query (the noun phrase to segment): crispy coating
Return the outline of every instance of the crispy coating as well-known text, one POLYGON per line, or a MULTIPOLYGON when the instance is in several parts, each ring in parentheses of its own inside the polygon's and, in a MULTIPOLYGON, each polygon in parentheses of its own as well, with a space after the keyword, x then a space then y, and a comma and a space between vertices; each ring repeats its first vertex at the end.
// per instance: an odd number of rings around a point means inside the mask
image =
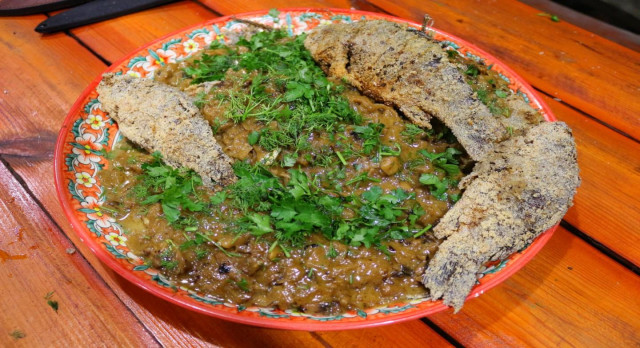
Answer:
POLYGON ((430 128, 431 117, 435 116, 447 125, 474 160, 479 160, 492 149, 494 145, 508 137, 507 128, 479 100, 460 72, 461 67, 449 60, 446 52, 438 43, 423 33, 407 26, 382 20, 362 21, 352 24, 337 24, 321 27, 311 32, 305 41, 305 46, 327 74, 345 79, 351 84, 373 98, 395 106, 414 123, 420 126, 430 128))
POLYGON ((580 181, 576 159, 576 148, 570 129, 562 122, 540 124, 531 129, 523 136, 515 137, 498 145, 482 162, 477 163, 472 173, 463 179, 461 186, 467 188, 462 197, 445 215, 434 229, 435 236, 444 240, 428 267, 422 280, 434 299, 443 298, 445 303, 459 310, 469 292, 476 282, 477 274, 486 262, 505 258, 514 252, 524 249, 534 238, 558 222, 570 207, 580 181))
POLYGON ((214 137, 211 128, 191 99, 176 88, 147 79, 135 78, 123 75, 105 74, 97 89, 102 107, 118 124, 120 132, 130 140, 151 152, 159 151, 167 164, 176 167, 184 166, 194 170, 202 177, 204 185, 212 188, 216 185, 227 185, 234 182, 236 178, 231 166, 232 160, 224 153, 214 137))

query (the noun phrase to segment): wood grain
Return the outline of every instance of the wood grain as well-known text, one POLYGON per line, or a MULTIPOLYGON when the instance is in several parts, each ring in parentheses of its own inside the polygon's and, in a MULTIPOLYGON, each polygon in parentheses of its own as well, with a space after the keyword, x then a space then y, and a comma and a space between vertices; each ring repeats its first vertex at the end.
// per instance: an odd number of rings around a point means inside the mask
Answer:
POLYGON ((285 0, 278 0, 260 1, 254 0, 238 2, 227 0, 218 1, 216 0, 200 0, 201 3, 210 8, 223 15, 228 15, 261 10, 268 10, 276 8, 308 7, 331 8, 359 8, 363 6, 370 10, 372 9, 371 5, 366 1, 350 0, 301 0, 293 3, 285 0))
POLYGON ((620 265, 562 228, 559 228, 553 237, 538 255, 521 270, 502 284, 479 297, 468 301, 459 314, 441 313, 429 318, 465 346, 521 346, 630 347, 640 342, 640 277, 620 265))
POLYGON ((640 266, 640 228, 640 185, 634 184, 640 181, 640 144, 602 125, 596 121, 544 95, 543 100, 548 104, 559 119, 566 122, 572 129, 577 144, 578 160, 582 182, 574 199, 574 205, 563 219, 636 265, 640 266))
POLYGON ((157 342, 124 305, 116 297, 81 255, 75 253, 73 246, 57 227, 34 202, 0 161, 0 232, 0 272, 2 299, 0 303, 0 345, 5 347, 14 344, 21 346, 73 346, 84 345, 93 346, 115 342, 123 346, 159 346, 157 342), (53 290, 50 300, 58 302, 59 308, 57 312, 50 307, 44 297, 53 290), (17 341, 8 334, 16 330, 23 332, 27 336, 17 341), (68 248, 72 254, 66 253, 68 248))
MULTIPOLYGON (((29 192, 20 196, 33 195, 65 232, 118 299, 112 295, 106 309, 117 308, 119 298, 160 343, 167 346, 376 346, 389 342, 397 342, 403 345, 447 344, 439 335, 418 320, 375 329, 325 333, 292 332, 262 329, 230 323, 191 312, 156 298, 126 281, 101 264, 73 233, 61 211, 54 192, 51 171, 51 156, 56 133, 66 112, 80 92, 105 66, 74 40, 62 34, 40 37, 31 30, 43 16, 0 19, 0 52, 6 59, 0 70, 0 154, 20 176, 29 192)), ((636 295, 640 286, 638 277, 565 230, 560 229, 539 255, 521 271, 495 289, 467 303, 459 315, 443 313, 431 319, 465 345, 632 345, 638 341, 640 305, 636 295)), ((638 145, 561 103, 546 98, 557 116, 571 125, 578 143, 579 157, 584 182, 576 199, 576 206, 568 212, 567 220, 620 254, 637 263, 637 225, 633 219, 638 217, 637 187, 624 187, 638 180, 638 145)), ((104 26, 97 24, 74 32, 90 47, 104 57, 117 57, 155 37, 147 38, 161 32, 170 32, 193 23, 172 19, 171 13, 160 11, 149 17, 128 16, 104 26), (142 31, 128 39, 124 39, 128 31, 142 31)), ((78 345, 93 342, 85 335, 115 335, 121 346, 154 344, 134 333, 121 340, 118 334, 80 330, 76 321, 83 321, 98 310, 91 309, 89 314, 79 313, 68 322, 69 341, 78 345)), ((10 214, 0 214, 0 228, 8 217, 35 231, 45 225, 55 227, 31 200, 30 210, 19 210, 10 205, 10 214)), ((290 4, 216 1, 216 11, 223 12, 227 6, 235 6, 235 13, 290 4)), ((470 8, 464 19, 485 14, 489 23, 502 16, 487 5, 483 8, 470 8)), ((190 3, 178 3, 175 10, 194 21, 205 15, 190 3)), ((110 292, 103 286, 102 290, 87 290, 81 287, 65 287, 65 297, 102 295, 101 291, 110 292)), ((27 259, 8 260, 0 266, 1 277, 6 265, 31 261, 30 250, 0 248, 10 255, 27 255, 27 259)), ((29 323, 34 331, 49 333, 48 317, 32 319, 29 323)), ((95 283, 95 273, 85 264, 84 268, 76 266, 83 278, 95 283)), ((123 329, 110 316, 108 311, 103 327, 123 329)), ((447 20, 453 21, 461 15, 453 10, 443 11, 447 20)), ((312 3, 335 7, 353 5, 332 1, 312 3)), ((517 33, 506 37, 515 48, 520 43, 517 33)), ((17 185, 0 174, 0 187, 17 185)), ((496 46, 496 52, 502 52, 501 44, 485 38, 488 47, 496 46)), ((567 64, 564 74, 571 75, 579 65, 567 64)), ((0 346, 13 344, 12 338, 0 337, 0 346)), ((124 328, 122 336, 135 329, 135 323, 124 328)), ((557 85, 565 93, 573 93, 564 85, 557 85)), ((0 318, 0 327, 10 322, 0 318)), ((58 264, 51 262, 53 274, 58 264)), ((0 202, 0 213, 7 207, 0 202)), ((315 6, 306 2, 298 6, 315 6)), ((38 286, 51 287, 46 282, 38 286)), ((34 299, 45 295, 36 293, 34 299)), ((533 45, 546 44, 536 41, 533 45)), ((454 4, 442 4, 448 8, 454 4)))
POLYGON ((27 156, 36 159, 50 159, 53 152, 53 144, 62 119, 73 101, 82 89, 104 68, 104 64, 74 40, 64 34, 55 34, 43 37, 33 31, 34 26, 47 17, 41 15, 0 19, 0 51, 6 58, 0 68, 0 154, 11 154, 17 156, 27 156))

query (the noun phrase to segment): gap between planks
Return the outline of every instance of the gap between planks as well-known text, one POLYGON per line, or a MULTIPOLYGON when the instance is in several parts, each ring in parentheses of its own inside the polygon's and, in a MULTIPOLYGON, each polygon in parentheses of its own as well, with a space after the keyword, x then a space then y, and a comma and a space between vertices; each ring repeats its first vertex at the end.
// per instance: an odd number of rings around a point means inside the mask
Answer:
POLYGON ((563 227, 574 235, 582 240, 602 253, 615 261, 619 264, 628 269, 639 276, 640 276, 640 267, 614 251, 583 232, 569 222, 563 219, 560 224, 563 227))
POLYGON ((637 139, 633 136, 619 129, 596 117, 589 114, 573 105, 568 103, 562 99, 556 97, 539 88, 532 84, 533 89, 537 92, 546 96, 562 104, 575 111, 584 117, 591 119, 605 127, 606 127, 619 134, 639 144, 640 144, 640 139, 637 139))
POLYGON ((464 347, 460 342, 453 337, 445 330, 439 326, 427 317, 422 317, 424 318, 419 319, 434 331, 448 341, 452 346, 457 347, 464 347))

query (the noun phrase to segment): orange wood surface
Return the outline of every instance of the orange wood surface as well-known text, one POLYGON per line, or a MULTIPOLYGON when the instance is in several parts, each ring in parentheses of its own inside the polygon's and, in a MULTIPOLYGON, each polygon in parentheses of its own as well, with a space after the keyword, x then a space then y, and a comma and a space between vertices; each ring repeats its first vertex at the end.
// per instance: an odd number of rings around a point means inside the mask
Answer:
MULTIPOLYGON (((43 15, 0 19, 0 52, 6 60, 0 67, 0 160, 0 255, 27 255, 27 259, 7 260, 0 264, 1 291, 13 299, 1 305, 0 325, 7 333, 4 338, 0 332, 0 345, 45 346, 53 324, 69 337, 56 338, 55 345, 81 344, 94 345, 101 341, 120 346, 209 346, 391 346, 448 345, 447 340, 419 320, 367 330, 313 333, 270 330, 235 324, 193 313, 149 295, 105 267, 73 233, 57 202, 52 177, 52 156, 55 137, 64 116, 79 94, 106 66, 85 45, 108 61, 113 61, 151 39, 216 16, 281 6, 293 6, 280 1, 204 1, 200 3, 185 1, 72 30, 77 40, 64 33, 42 36, 32 31, 43 15), (55 289, 61 310, 55 317, 42 296, 55 289), (19 328, 28 336, 17 341, 7 334, 19 328), (16 243, 15 228, 24 228, 23 241, 16 243), (79 250, 75 255, 66 254, 67 244, 79 250), (34 240, 39 248, 28 250, 34 240), (19 289, 33 289, 27 296, 19 289), (15 274, 30 274, 17 279, 15 274), (30 309, 38 315, 28 316, 30 309)), ((329 1, 302 1, 294 6, 354 7, 369 10, 381 9, 416 21, 418 11, 428 11, 436 20, 436 27, 460 36, 494 54, 546 94, 561 97, 563 103, 543 96, 558 118, 570 124, 576 138, 583 183, 565 220, 589 237, 639 266, 640 218, 639 193, 640 144, 598 123, 603 122, 634 136, 638 133, 638 98, 631 93, 638 83, 637 55, 567 23, 538 22, 537 11, 516 2, 500 1, 480 6, 474 1, 414 4, 333 0, 329 1), (612 65, 621 56, 628 57, 613 77, 600 71, 584 71, 587 63, 612 65), (559 39, 529 40, 523 34, 533 25, 544 25, 547 36, 556 35, 559 39), (562 44, 573 40, 598 49, 594 52, 577 50, 562 44), (526 47, 550 53, 540 61, 522 52, 526 47), (584 61, 563 61, 563 49, 568 58, 580 53, 584 61), (603 99, 595 92, 612 93, 603 99)), ((469 301, 458 315, 447 312, 430 317, 434 324, 460 343, 472 346, 536 345, 629 346, 640 341, 640 301, 640 277, 567 230, 561 228, 539 255, 520 272, 479 298, 469 301)))
POLYGON ((191 1, 181 1, 134 14, 74 29, 70 31, 109 62, 114 62, 143 44, 182 28, 217 17, 210 9, 191 1))
POLYGON ((489 6, 485 1, 473 0, 439 2, 412 0, 399 2, 388 0, 373 0, 369 2, 395 15, 418 21, 428 12, 435 21, 435 27, 473 42, 509 65, 535 87, 640 140, 640 97, 640 53, 623 47, 564 21, 556 22, 537 15, 540 11, 517 1, 497 0, 489 6))
POLYGON ((574 201, 574 206, 570 208, 564 219, 586 234, 602 243, 636 265, 640 265, 640 225, 640 184, 638 186, 640 162, 640 144, 604 126, 593 119, 547 96, 543 96, 543 100, 549 105, 558 119, 567 123, 572 129, 578 149, 578 160, 582 182, 574 201))

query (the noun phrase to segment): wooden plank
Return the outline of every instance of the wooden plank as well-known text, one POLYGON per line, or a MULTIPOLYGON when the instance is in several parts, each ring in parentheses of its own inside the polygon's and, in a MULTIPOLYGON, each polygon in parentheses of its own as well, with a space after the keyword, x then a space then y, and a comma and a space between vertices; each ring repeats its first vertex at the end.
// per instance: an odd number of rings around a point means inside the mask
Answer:
POLYGON ((51 158, 56 135, 62 120, 75 96, 105 67, 103 63, 65 34, 55 34, 42 37, 33 31, 34 26, 47 17, 40 15, 36 16, 16 17, 10 20, 5 18, 0 21, 0 52, 7 57, 6 62, 0 65, 0 121, 0 154, 14 154, 20 156, 30 156, 42 159, 51 158), (51 114, 53 109, 58 114, 51 114))
POLYGON ((435 20, 434 27, 453 34, 473 43, 492 54, 507 64, 533 85, 551 95, 559 98, 573 106, 640 140, 640 68, 640 52, 636 52, 609 41, 564 21, 557 23, 537 15, 540 11, 516 1, 500 1, 491 5, 483 4, 475 0, 450 1, 446 2, 411 0, 401 2, 390 0, 373 0, 369 2, 397 16, 420 22, 426 12, 435 20))
POLYGON ((437 314, 428 318, 465 346, 538 346, 542 347, 563 346, 593 347, 597 346, 626 347, 635 346, 640 340, 640 298, 637 293, 640 288, 640 277, 593 248, 564 229, 560 227, 554 236, 537 256, 520 271, 497 287, 475 299, 469 300, 458 314, 446 313, 437 314))
MULTIPOLYGON (((26 117, 15 117, 10 112, 27 110, 34 99, 22 98, 19 93, 10 93, 3 96, 0 120, 6 125, 0 133, 0 153, 22 177, 29 188, 50 213, 77 247, 80 253, 85 256, 116 294, 164 346, 203 346, 213 344, 227 346, 321 346, 334 339, 331 334, 323 335, 324 340, 305 332, 292 332, 262 329, 231 323, 197 314, 154 297, 123 279, 100 263, 72 231, 63 214, 55 196, 51 168, 51 156, 53 140, 38 143, 38 134, 54 134, 58 129, 67 110, 85 85, 105 67, 98 62, 87 74, 70 74, 74 70, 59 69, 30 76, 29 85, 34 96, 45 95, 51 89, 63 82, 80 86, 75 90, 69 91, 65 90, 49 103, 40 106, 39 112, 49 115, 49 119, 40 123, 26 117)), ((63 35, 52 36, 47 40, 42 40, 31 30, 38 21, 37 17, 18 25, 10 24, 22 41, 30 41, 28 45, 35 51, 40 50, 51 51, 50 56, 62 61, 74 59, 91 61, 91 56, 86 52, 74 50, 81 45, 63 35), (57 41, 65 41, 64 45, 57 41)), ((357 340, 364 344, 392 340, 399 334, 410 344, 416 345, 426 340, 444 343, 439 335, 419 321, 396 325, 392 329, 383 329, 363 334, 353 330, 352 342, 357 340)), ((17 44, 11 36, 0 39, 0 51, 15 64, 11 67, 18 71, 34 66, 33 59, 40 59, 31 55, 19 56, 10 49, 17 44)), ((22 85, 19 73, 2 74, 7 77, 6 86, 22 85)))
POLYGON ((18 342, 20 346, 71 346, 86 345, 93 346, 112 343, 122 346, 160 346, 124 305, 116 297, 83 257, 76 253, 68 254, 66 249, 75 250, 70 242, 28 195, 4 165, 0 162, 0 232, 0 276, 3 280, 0 285, 3 301, 0 301, 0 325, 3 329, 0 335, 0 346, 8 346, 18 342), (50 301, 57 301, 59 307, 56 312, 48 305, 45 296, 53 290, 50 301), (17 330, 25 334, 24 338, 17 340, 8 334, 17 330))
POLYGON ((181 28, 193 25, 216 17, 216 15, 206 8, 192 1, 181 1, 125 16, 74 29, 70 31, 95 51, 110 62, 114 62, 137 48, 141 45, 175 31, 181 28), (110 35, 102 35, 106 32, 110 35))
POLYGON ((640 185, 635 184, 640 178, 640 144, 602 125, 596 121, 551 98, 544 96, 543 99, 548 103, 560 121, 565 121, 572 128, 578 151, 578 160, 582 182, 574 199, 574 205, 563 219, 636 265, 640 266, 640 228, 640 185))

